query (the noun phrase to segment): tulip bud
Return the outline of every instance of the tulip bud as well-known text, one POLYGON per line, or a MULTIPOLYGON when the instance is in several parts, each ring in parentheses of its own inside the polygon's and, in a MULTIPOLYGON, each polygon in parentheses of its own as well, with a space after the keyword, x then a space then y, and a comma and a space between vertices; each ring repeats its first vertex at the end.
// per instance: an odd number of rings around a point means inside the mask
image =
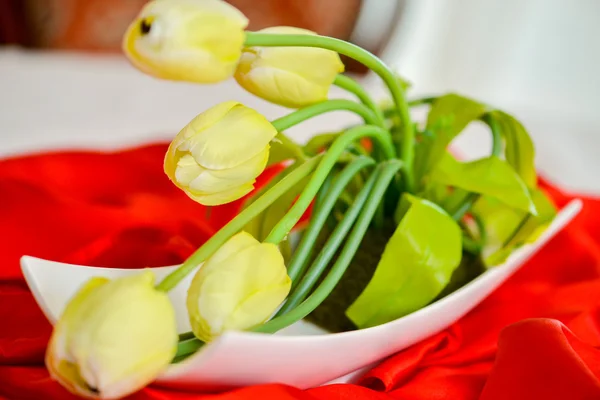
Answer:
POLYGON ((197 116, 175 137, 166 154, 164 168, 166 173, 173 182, 194 200, 205 205, 221 205, 238 199, 253 190, 256 177, 262 173, 268 161, 270 142, 278 133, 271 123, 261 114, 234 101, 228 101, 218 105, 197 116))
MULTIPOLYGON (((292 108, 298 108, 322 101, 327 99, 329 89, 337 75, 344 71, 344 66, 337 52, 319 48, 309 47, 251 47, 245 48, 235 73, 235 78, 240 85, 251 93, 273 103, 292 108)), ((291 27, 272 27, 258 31, 262 33, 285 34, 305 34, 316 35, 312 31, 291 27)))
POLYGON ((283 258, 277 246, 269 243, 260 243, 251 235, 245 232, 241 232, 231 238, 210 257, 197 272, 188 291, 187 306, 193 333, 206 343, 227 330, 245 330, 265 322, 283 301, 290 291, 291 281, 287 273, 283 258))
POLYGON ((148 74, 163 79, 178 80, 202 83, 212 83, 224 80, 232 76, 240 57, 245 37, 244 30, 248 24, 247 18, 237 9, 222 0, 157 0, 150 2, 143 8, 138 17, 129 27, 123 39, 123 50, 135 67, 148 74))
POLYGON ((84 397, 108 399, 121 398, 142 388, 153 380, 171 361, 176 353, 178 338, 174 311, 166 293, 154 289, 154 274, 148 270, 136 275, 112 280, 101 278, 91 278, 71 300, 55 326, 46 353, 46 364, 52 377, 73 393, 84 397))

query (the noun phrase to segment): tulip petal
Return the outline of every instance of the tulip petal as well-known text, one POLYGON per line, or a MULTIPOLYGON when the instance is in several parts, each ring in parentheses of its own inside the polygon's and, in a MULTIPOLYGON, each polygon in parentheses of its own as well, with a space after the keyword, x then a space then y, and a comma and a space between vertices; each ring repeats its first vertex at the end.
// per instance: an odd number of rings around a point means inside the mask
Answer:
POLYGON ((287 274, 282 255, 276 245, 260 243, 247 233, 241 232, 234 236, 206 261, 204 265, 197 273, 192 282, 188 293, 187 304, 193 331, 202 340, 209 341, 229 329, 241 330, 250 328, 263 322, 268 319, 289 293, 291 281, 287 274))
MULTIPOLYGON (((276 135, 277 131, 269 121, 261 114, 240 104, 233 107, 227 114, 227 118, 223 118, 205 128, 198 134, 189 138, 189 149, 179 145, 179 150, 188 150, 199 164, 205 168, 216 170, 230 168, 237 166, 260 153, 276 135)), ((196 121, 191 121, 190 126, 196 129, 196 121)))
POLYGON ((273 125, 257 112, 236 102, 230 101, 218 105, 199 115, 177 134, 166 153, 164 163, 164 170, 171 180, 191 198, 204 205, 220 205, 239 199, 251 191, 255 181, 267 165, 269 154, 270 142, 277 133, 273 125))
POLYGON ((206 170, 196 163, 193 157, 189 154, 184 154, 177 162, 176 167, 174 171, 175 183, 179 186, 183 188, 187 188, 193 181, 199 177, 199 175, 203 174, 206 170))
POLYGON ((288 295, 291 287, 291 280, 274 285, 270 287, 264 288, 260 291, 250 296, 238 306, 228 320, 226 325, 227 329, 236 330, 242 330, 257 326, 267 321, 270 317, 282 303, 288 295))
POLYGON ((108 278, 98 277, 93 277, 84 284, 82 286, 67 305, 61 316, 54 327, 53 333, 49 342, 45 362, 47 367, 52 377, 70 390, 75 391, 82 395, 89 394, 84 381, 79 372, 77 366, 73 363, 74 359, 70 353, 68 347, 68 335, 72 328, 72 324, 78 317, 83 304, 85 308, 85 300, 93 291, 109 282, 108 278))
POLYGON ((86 306, 87 315, 81 316, 77 322, 81 324, 80 330, 87 333, 75 338, 72 352, 80 367, 82 377, 92 386, 104 392, 120 381, 123 376, 134 377, 144 374, 144 364, 157 354, 167 359, 167 364, 174 355, 170 354, 169 347, 175 346, 177 342, 176 337, 157 343, 152 342, 159 333, 168 339, 171 328, 170 322, 174 323, 175 319, 174 312, 165 293, 154 291, 154 275, 149 269, 142 273, 112 281, 90 294, 86 306), (107 315, 99 315, 90 311, 100 302, 107 315), (167 319, 160 324, 153 318, 148 318, 152 312, 167 319), (113 348, 118 348, 121 354, 117 359, 111 353, 113 348), (136 324, 124 324, 117 321, 126 321, 133 318, 136 320, 136 324), (102 323, 96 325, 91 318, 101 318, 102 323), (102 344, 96 342, 96 337, 103 337, 102 344), (160 345, 167 345, 166 349, 155 348, 160 345), (152 352, 147 352, 150 346, 155 347, 152 352), (141 298, 146 304, 140 308, 141 298), (148 335, 148 330, 153 330, 153 335, 148 335), (123 359, 117 363, 118 358, 123 359))
POLYGON ((182 18, 189 20, 195 17, 202 17, 209 21, 217 19, 221 19, 237 23, 239 25, 247 25, 248 20, 241 11, 222 0, 169 0, 168 2, 160 1, 151 1, 140 11, 139 18, 147 18, 153 16, 166 16, 182 18))
POLYGON ((138 390, 153 380, 172 359, 175 354, 178 340, 174 311, 166 293, 157 291, 154 287, 155 278, 152 271, 146 270, 139 274, 110 281, 103 279, 90 282, 71 301, 55 328, 47 354, 48 367, 55 378, 71 391, 88 397, 119 398, 138 390), (55 344, 64 341, 64 353, 58 352, 55 344))
POLYGON ((202 267, 202 274, 205 275, 211 272, 221 264, 234 255, 250 247, 256 246, 260 244, 260 242, 247 232, 241 231, 233 236, 214 253, 202 267))
POLYGON ((245 88, 253 93, 261 93, 265 99, 280 105, 292 108, 299 108, 307 104, 311 104, 327 100, 330 84, 324 85, 319 85, 300 75, 293 72, 269 66, 270 67, 256 67, 249 71, 243 79, 247 82, 245 88), (247 88, 252 87, 252 91, 247 88))
MULTIPOLYGON (((270 67, 289 72, 302 77, 322 86, 330 86, 336 75, 344 71, 344 65, 336 52, 330 50, 312 47, 254 47, 250 49, 245 49, 242 60, 252 61, 252 68, 266 68, 270 67), (254 53, 254 58, 245 59, 247 51, 254 53)), ((315 34, 306 30, 288 27, 273 27, 259 31, 263 33, 296 34, 315 34)))
MULTIPOLYGON (((326 99, 329 89, 337 75, 344 71, 344 65, 341 61, 339 54, 333 51, 314 47, 252 47, 244 49, 234 76, 240 85, 250 92, 264 99, 286 107, 297 108, 315 103, 326 99)), ((262 33, 317 35, 314 32, 294 27, 272 27, 258 31, 262 33)))
POLYGON ((247 329, 260 324, 267 320, 283 301, 289 292, 291 281, 287 274, 282 255, 275 244, 263 243, 235 255, 228 260, 228 265, 235 265, 238 272, 242 277, 244 285, 236 306, 225 322, 224 328, 238 330, 247 329))
POLYGON ((123 50, 134 66, 147 74, 166 79, 188 81, 202 83, 212 83, 224 80, 232 76, 241 52, 248 20, 239 10, 223 1, 217 0, 172 0, 168 1, 151 1, 142 10, 135 21, 129 26, 123 40, 123 50))
MULTIPOLYGON (((242 185, 248 182, 253 182, 263 171, 267 163, 269 155, 269 149, 267 146, 263 151, 247 161, 235 167, 224 170, 215 170, 203 169, 188 185, 191 192, 200 195, 226 191, 242 185)), ((194 168, 189 168, 190 171, 194 168)), ((178 181, 181 183, 178 177, 178 181)))
POLYGON ((186 194, 195 201, 203 205, 210 206, 216 206, 229 203, 241 198, 252 191, 254 188, 254 181, 242 185, 222 192, 220 192, 209 194, 195 194, 186 190, 186 194))
MULTIPOLYGON (((225 101, 214 106, 203 112, 194 118, 177 136, 175 142, 179 141, 183 142, 195 136, 204 130, 210 127, 226 117, 226 115, 235 107, 240 106, 244 107, 238 101, 225 101)), ((184 145, 182 146, 177 146, 179 150, 189 150, 188 146, 184 145)))

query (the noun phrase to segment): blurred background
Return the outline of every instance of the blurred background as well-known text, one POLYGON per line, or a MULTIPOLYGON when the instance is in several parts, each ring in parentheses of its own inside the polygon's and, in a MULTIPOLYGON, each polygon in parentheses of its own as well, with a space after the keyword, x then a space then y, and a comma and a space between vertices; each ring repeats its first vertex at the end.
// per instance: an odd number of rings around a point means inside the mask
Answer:
MULTIPOLYGON (((537 164, 543 175, 569 189, 600 194, 600 111, 600 41, 600 0, 229 0, 250 18, 250 30, 276 25, 293 25, 354 42, 379 55, 412 84, 410 98, 453 91, 468 95, 505 110, 521 119, 533 137, 537 148, 537 164)), ((50 149, 79 148, 109 149, 169 139, 196 114, 221 101, 236 99, 272 118, 285 114, 286 110, 266 103, 243 91, 232 81, 208 86, 160 81, 143 75, 132 68, 120 53, 120 41, 126 27, 146 1, 142 0, 0 0, 0 157, 50 149)), ((478 157, 489 151, 489 137, 479 126, 472 126, 455 141, 456 148, 468 157, 478 157)), ((293 134, 303 142, 312 133, 336 129, 354 121, 352 117, 343 113, 324 116, 295 128, 293 134)), ((346 59, 348 71, 363 81, 378 98, 385 98, 386 92, 377 79, 346 59)), ((347 97, 332 89, 331 97, 347 97)))

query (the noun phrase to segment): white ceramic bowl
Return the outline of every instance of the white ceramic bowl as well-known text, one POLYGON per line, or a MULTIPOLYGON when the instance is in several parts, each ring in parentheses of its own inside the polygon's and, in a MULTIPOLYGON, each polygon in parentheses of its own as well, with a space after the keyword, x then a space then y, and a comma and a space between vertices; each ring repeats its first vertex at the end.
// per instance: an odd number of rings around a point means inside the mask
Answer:
MULTIPOLYGON (((576 199, 564 208, 537 241, 514 252, 504 264, 491 269, 460 289, 421 310, 389 323, 366 329, 334 334, 328 334, 313 325, 302 321, 275 335, 243 332, 229 332, 204 347, 198 352, 181 363, 169 367, 158 379, 156 384, 182 389, 216 390, 247 385, 277 382, 304 388, 314 387, 337 379, 380 360, 417 342, 445 328, 460 318, 477 305, 520 267, 551 238, 568 224, 579 211, 582 203, 576 199)), ((35 299, 51 323, 56 321, 69 299, 83 282, 94 276, 113 278, 133 274, 136 270, 102 268, 64 264, 26 256, 21 259, 22 270, 35 299)), ((181 333, 190 330, 185 307, 185 295, 191 277, 187 278, 169 294, 177 314, 178 329, 181 333)), ((154 268, 159 279, 177 266, 154 268)))

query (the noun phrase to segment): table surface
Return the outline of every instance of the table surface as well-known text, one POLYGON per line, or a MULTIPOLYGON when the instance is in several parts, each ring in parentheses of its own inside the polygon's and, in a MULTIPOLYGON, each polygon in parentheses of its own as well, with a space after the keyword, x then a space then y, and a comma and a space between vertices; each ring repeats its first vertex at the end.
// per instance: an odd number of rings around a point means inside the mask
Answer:
MULTIPOLYGON (((158 80, 144 75, 134 69, 120 56, 95 56, 64 53, 28 52, 10 48, 0 51, 0 157, 54 149, 113 149, 162 140, 168 140, 196 115, 211 106, 223 101, 234 99, 259 110, 269 118, 275 118, 285 114, 287 110, 260 100, 241 89, 233 80, 207 86, 158 80)), ((595 173, 600 172, 600 158, 596 155, 600 147, 600 125, 591 122, 572 120, 569 116, 544 111, 542 102, 533 107, 505 110, 521 119, 532 135, 537 149, 537 165, 543 175, 566 188, 591 193, 600 193, 600 181, 595 173)), ((306 122, 290 130, 290 135, 303 142, 314 133, 332 131, 358 121, 356 117, 344 112, 335 112, 306 122)), ((455 142, 457 150, 469 157, 482 156, 489 152, 490 140, 483 127, 473 124, 455 142)), ((331 97, 350 97, 333 87, 331 97)), ((371 87, 378 96, 384 92, 381 87, 371 87)))

